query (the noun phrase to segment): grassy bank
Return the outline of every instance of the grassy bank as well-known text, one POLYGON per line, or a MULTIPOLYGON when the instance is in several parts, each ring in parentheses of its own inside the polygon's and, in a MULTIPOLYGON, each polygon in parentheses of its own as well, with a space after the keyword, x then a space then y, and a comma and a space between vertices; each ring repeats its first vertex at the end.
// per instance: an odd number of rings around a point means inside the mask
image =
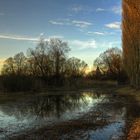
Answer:
MULTIPOLYGON (((133 107, 133 103, 137 104, 140 109, 140 90, 137 90, 132 88, 128 86, 126 86, 124 87, 118 88, 116 91, 119 95, 124 97, 128 99, 128 102, 133 109, 135 113, 135 114, 140 114, 139 111, 140 113, 140 110, 136 110, 134 106, 133 107)), ((126 135, 124 139, 125 140, 139 140, 140 138, 140 115, 136 116, 138 117, 132 119, 132 118, 129 120, 127 120, 126 127, 125 131, 126 135)))
POLYGON ((140 90, 135 90, 137 89, 132 88, 129 86, 121 86, 123 87, 118 87, 116 90, 116 91, 119 95, 126 96, 131 96, 138 102, 140 102, 140 90))
POLYGON ((1 90, 0 95, 0 103, 3 103, 13 101, 17 101, 21 99, 28 98, 26 97, 32 98, 33 96, 42 95, 51 95, 68 94, 75 94, 75 90, 77 95, 84 91, 91 91, 100 92, 109 93, 113 91, 117 88, 117 83, 114 81, 104 81, 86 80, 80 80, 76 83, 78 84, 73 84, 73 86, 64 86, 60 87, 52 86, 42 88, 37 91, 36 90, 32 90, 24 92, 15 92, 5 91, 1 90))

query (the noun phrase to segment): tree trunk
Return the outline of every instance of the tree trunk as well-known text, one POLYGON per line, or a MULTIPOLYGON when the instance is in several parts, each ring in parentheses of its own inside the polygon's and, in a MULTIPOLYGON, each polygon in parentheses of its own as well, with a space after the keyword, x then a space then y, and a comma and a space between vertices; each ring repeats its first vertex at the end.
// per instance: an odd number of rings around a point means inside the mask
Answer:
POLYGON ((127 72, 130 79, 130 81, 131 85, 137 88, 140 88, 140 0, 123 0, 123 23, 122 27, 123 35, 122 42, 123 40, 123 46, 124 64, 127 72))

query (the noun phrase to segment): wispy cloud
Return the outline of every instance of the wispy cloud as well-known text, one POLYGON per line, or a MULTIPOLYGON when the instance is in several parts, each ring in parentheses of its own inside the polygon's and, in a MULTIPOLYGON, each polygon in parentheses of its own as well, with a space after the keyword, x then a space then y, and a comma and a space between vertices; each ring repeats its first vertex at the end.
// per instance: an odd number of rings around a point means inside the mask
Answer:
POLYGON ((78 20, 62 19, 58 19, 60 20, 50 20, 49 23, 55 25, 62 25, 73 26, 81 28, 86 28, 92 25, 92 23, 90 22, 78 20))
POLYGON ((86 34, 93 35, 105 35, 105 33, 103 32, 90 32, 90 31, 86 34))
POLYGON ((92 25, 92 23, 85 21, 83 21, 73 20, 72 23, 74 25, 81 28, 84 28, 92 25))
POLYGON ((105 24, 106 27, 112 29, 120 29, 121 27, 121 22, 112 22, 114 23, 105 24))
POLYGON ((48 22, 54 25, 64 25, 64 23, 62 22, 51 20, 48 22))
POLYGON ((97 12, 113 12, 115 14, 121 15, 122 11, 121 3, 119 6, 119 4, 117 5, 112 7, 108 9, 101 8, 97 8, 96 11, 97 12))
POLYGON ((108 43, 108 47, 110 48, 115 47, 121 47, 121 41, 112 41, 108 43))
POLYGON ((70 46, 75 48, 76 50, 76 48, 79 49, 77 48, 82 49, 95 48, 96 48, 96 41, 94 40, 89 40, 85 41, 79 40, 69 40, 68 42, 70 46))
POLYGON ((83 6, 79 5, 76 5, 72 7, 71 10, 75 12, 83 11, 85 8, 83 6))
POLYGON ((111 11, 112 10, 115 14, 117 14, 121 15, 122 11, 122 9, 121 5, 116 6, 112 7, 111 11))
POLYGON ((11 40, 24 41, 31 41, 36 43, 37 42, 38 42, 41 37, 45 39, 45 40, 49 40, 51 38, 61 38, 59 39, 65 38, 63 36, 59 35, 55 35, 49 36, 46 38, 44 37, 44 33, 42 33, 37 37, 28 37, 16 35, 4 35, 0 34, 0 39, 7 39, 11 40))
POLYGON ((100 48, 101 50, 100 51, 102 52, 102 48, 104 50, 108 48, 117 47, 121 47, 121 41, 114 41, 116 40, 112 41, 108 42, 108 41, 103 42, 99 42, 93 39, 91 40, 84 40, 86 41, 80 40, 70 40, 66 41, 68 42, 70 47, 75 50, 77 49, 81 50, 90 49, 95 49, 100 48))
POLYGON ((95 9, 93 7, 85 5, 76 5, 72 7, 71 10, 73 12, 77 13, 81 12, 79 13, 83 12, 86 13, 99 12, 107 11, 109 10, 99 7, 95 9))
POLYGON ((100 48, 100 52, 104 52, 102 51, 105 50, 109 48, 116 47, 122 48, 121 47, 121 39, 120 41, 114 40, 110 41, 108 41, 96 42, 97 47, 100 48))
POLYGON ((106 10, 102 8, 98 8, 97 7, 96 12, 102 12, 106 10))
POLYGON ((9 35, 0 35, 0 39, 9 39, 13 40, 26 41, 38 41, 38 38, 26 37, 21 36, 9 35))
POLYGON ((70 11, 77 13, 84 13, 99 12, 114 12, 112 13, 121 15, 122 11, 121 3, 119 3, 109 8, 99 7, 98 7, 95 9, 92 7, 88 5, 89 6, 85 5, 74 5, 74 6, 70 8, 69 7, 70 11))
POLYGON ((77 13, 81 12, 79 13, 84 12, 93 12, 94 11, 93 7, 91 7, 88 5, 74 5, 68 9, 73 12, 77 13))
POLYGON ((56 38, 63 39, 64 37, 65 36, 57 35, 51 35, 53 36, 49 36, 49 38, 56 38))

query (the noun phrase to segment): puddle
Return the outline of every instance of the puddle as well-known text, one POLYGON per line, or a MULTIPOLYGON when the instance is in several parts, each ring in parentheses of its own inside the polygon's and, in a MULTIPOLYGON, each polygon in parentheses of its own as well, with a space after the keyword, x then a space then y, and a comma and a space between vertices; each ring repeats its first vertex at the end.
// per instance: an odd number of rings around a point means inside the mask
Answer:
POLYGON ((5 138, 11 135, 16 135, 34 128, 38 129, 44 126, 51 125, 65 121, 78 118, 89 111, 91 107, 95 106, 105 98, 103 95, 99 97, 96 95, 89 93, 83 93, 79 95, 59 95, 37 96, 30 99, 25 99, 22 101, 18 102, 11 102, 6 104, 0 105, 0 139, 5 138))
MULTIPOLYGON (((41 95, 25 98, 20 101, 12 102, 12 101, 4 104, 0 104, 0 139, 6 139, 16 136, 20 135, 25 134, 30 131, 36 131, 42 128, 49 128, 57 125, 58 129, 60 124, 60 132, 61 130, 61 124, 71 122, 73 123, 72 129, 67 132, 63 132, 66 126, 64 127, 62 132, 58 137, 63 140, 67 139, 78 140, 119 140, 124 134, 124 130, 126 123, 127 119, 137 116, 139 115, 133 110, 132 105, 124 104, 121 100, 108 95, 101 94, 97 94, 93 92, 83 92, 80 94, 76 94, 76 91, 75 94, 63 94, 51 95, 39 94, 41 95), (83 123, 83 125, 80 124, 83 123)), ((136 108, 139 109, 138 105, 135 105, 136 108)), ((42 135, 43 138, 43 132, 42 135)), ((53 135, 53 130, 52 133, 53 135)), ((40 138, 42 137, 37 137, 40 138)))

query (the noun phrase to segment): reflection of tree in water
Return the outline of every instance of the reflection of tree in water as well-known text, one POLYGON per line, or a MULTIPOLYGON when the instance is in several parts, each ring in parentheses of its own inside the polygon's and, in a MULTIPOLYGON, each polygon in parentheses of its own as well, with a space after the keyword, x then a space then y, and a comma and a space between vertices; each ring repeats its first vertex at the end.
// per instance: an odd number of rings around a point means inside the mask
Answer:
POLYGON ((79 107, 80 103, 80 100, 84 101, 86 103, 84 99, 84 96, 82 95, 79 96, 75 95, 60 95, 52 96, 51 95, 47 96, 40 97, 36 100, 35 100, 33 105, 32 108, 33 114, 34 112, 37 116, 46 117, 54 116, 60 117, 61 113, 62 114, 68 110, 73 110, 74 108, 79 107))
POLYGON ((42 118, 52 117, 52 116, 60 118, 61 115, 67 111, 73 111, 76 109, 80 109, 80 107, 88 105, 89 101, 89 98, 93 100, 96 99, 98 99, 100 95, 98 94, 84 93, 82 94, 75 94, 57 95, 38 96, 34 96, 33 98, 27 99, 24 100, 20 102, 12 103, 6 107, 1 107, 1 110, 5 113, 11 116, 12 115, 13 115, 20 119, 25 116, 25 117, 34 115, 37 117, 44 117, 42 118))
MULTIPOLYGON (((61 115, 67 111, 73 111, 77 108, 81 108, 79 107, 88 105, 88 99, 86 98, 87 96, 87 94, 79 94, 75 95, 57 95, 53 96, 51 95, 38 97, 37 100, 34 100, 34 104, 32 104, 31 111, 34 114, 38 116, 44 117, 48 117, 55 116, 59 118, 61 115)), ((95 98, 99 98, 96 96, 90 95, 88 94, 89 97, 93 99, 95 98)))

